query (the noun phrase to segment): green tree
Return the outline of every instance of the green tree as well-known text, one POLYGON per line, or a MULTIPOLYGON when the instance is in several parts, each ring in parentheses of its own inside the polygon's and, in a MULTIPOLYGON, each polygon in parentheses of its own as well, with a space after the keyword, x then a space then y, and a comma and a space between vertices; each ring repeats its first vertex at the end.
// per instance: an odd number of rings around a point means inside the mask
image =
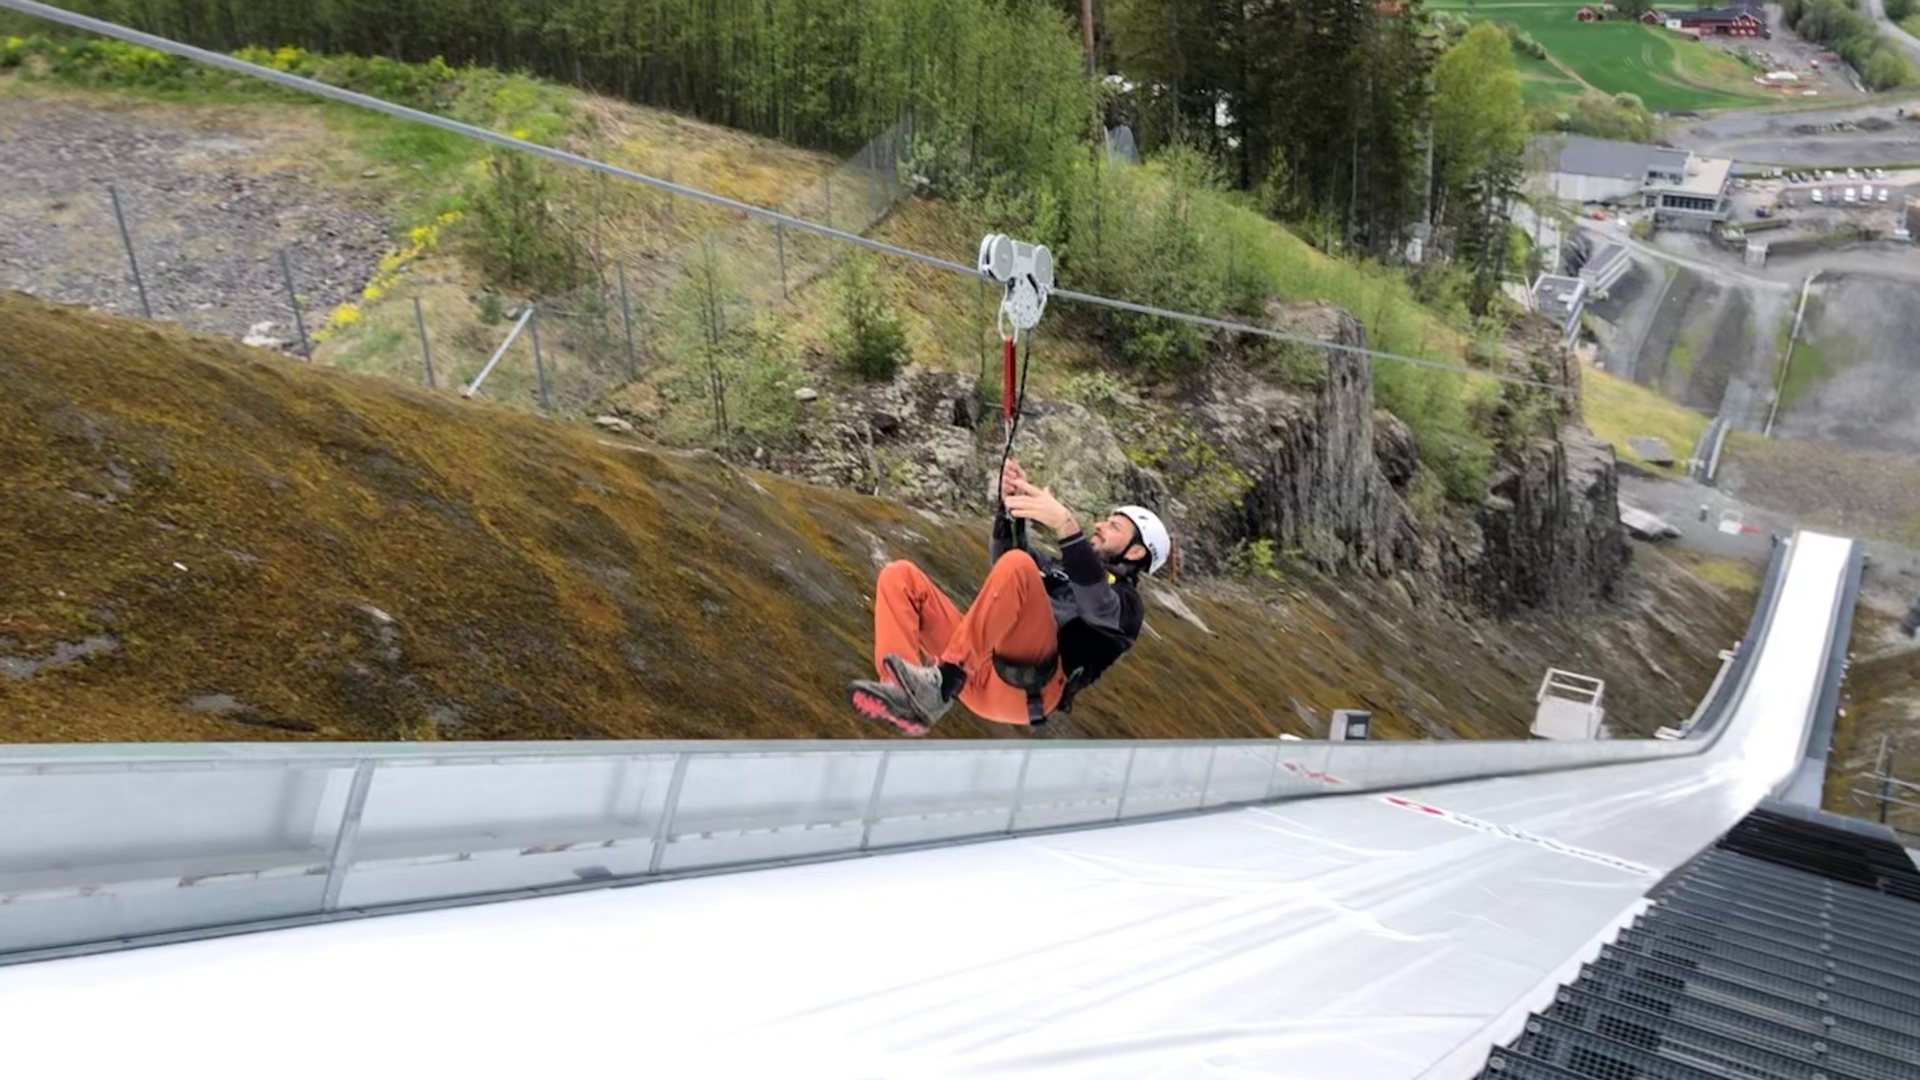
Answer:
POLYGON ((492 283, 542 294, 562 292, 584 282, 588 265, 576 230, 560 219, 553 203, 547 165, 517 151, 499 151, 488 159, 486 177, 472 187, 469 197, 476 258, 492 283))
POLYGON ((1508 241, 1507 212, 1520 184, 1527 127, 1519 80, 1507 35, 1499 27, 1483 24, 1475 27, 1441 58, 1435 69, 1434 125, 1436 218, 1452 230, 1454 255, 1470 262, 1474 271, 1468 306, 1476 314, 1486 311, 1495 295, 1508 241))
POLYGON ((1871 89, 1883 90, 1905 85, 1914 81, 1914 70, 1909 62, 1883 41, 1869 57, 1861 72, 1863 80, 1871 89))
POLYGON ((833 336, 845 367, 857 377, 869 381, 888 381, 895 376, 907 358, 907 340, 897 314, 879 279, 870 259, 864 256, 856 256, 848 260, 840 276, 840 319, 833 336))

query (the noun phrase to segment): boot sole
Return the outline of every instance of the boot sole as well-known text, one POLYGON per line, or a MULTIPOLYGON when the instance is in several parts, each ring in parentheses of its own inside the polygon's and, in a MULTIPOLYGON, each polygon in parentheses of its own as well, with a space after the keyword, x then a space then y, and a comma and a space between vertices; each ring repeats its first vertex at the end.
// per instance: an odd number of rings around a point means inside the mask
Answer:
POLYGON ((911 736, 924 736, 929 729, 917 719, 898 716, 886 702, 869 692, 857 687, 849 690, 850 703, 856 712, 864 718, 877 723, 882 723, 899 732, 911 736))

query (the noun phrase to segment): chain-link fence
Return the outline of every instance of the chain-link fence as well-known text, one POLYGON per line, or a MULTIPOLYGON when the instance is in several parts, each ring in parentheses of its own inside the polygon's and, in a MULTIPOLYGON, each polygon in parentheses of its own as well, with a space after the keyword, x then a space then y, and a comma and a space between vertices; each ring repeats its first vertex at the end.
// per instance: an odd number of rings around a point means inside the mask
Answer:
MULTIPOLYGON (((539 395, 544 379, 547 408, 578 413, 601 401, 610 389, 635 378, 664 351, 699 355, 704 341, 748 324, 830 270, 849 250, 843 242, 755 218, 743 218, 709 229, 660 258, 631 262, 619 255, 603 261, 588 286, 542 301, 534 324, 543 327, 542 353, 506 370, 521 372, 513 393, 539 395)), ((910 112, 819 179, 772 209, 856 234, 874 227, 909 190, 899 166, 907 157, 915 127, 910 112)), ((495 397, 493 378, 481 390, 495 397)))
MULTIPOLYGON (((101 184, 96 193, 44 192, 52 236, 0 236, 0 286, 232 337, 311 360, 317 354, 335 366, 402 376, 436 389, 557 413, 584 414, 676 352, 698 353, 702 334, 746 325, 831 269, 850 247, 842 241, 656 196, 659 214, 692 237, 661 254, 615 244, 592 244, 588 285, 536 302, 500 296, 445 263, 425 259, 461 216, 452 212, 411 230, 395 247, 377 213, 293 208, 265 200, 238 179, 183 193, 169 174, 151 172, 101 184), (43 245, 67 256, 56 259, 29 249, 43 245)), ((877 224, 908 190, 901 174, 915 128, 909 114, 774 209, 857 234, 877 224)))

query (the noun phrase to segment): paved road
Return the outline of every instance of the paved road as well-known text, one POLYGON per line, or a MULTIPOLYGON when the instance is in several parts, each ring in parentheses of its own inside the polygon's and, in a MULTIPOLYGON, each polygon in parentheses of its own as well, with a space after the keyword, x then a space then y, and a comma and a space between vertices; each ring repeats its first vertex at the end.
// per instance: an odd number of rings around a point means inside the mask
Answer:
POLYGON ((1774 291, 1797 287, 1797 280, 1789 284, 1783 277, 1764 276, 1740 264, 1729 264, 1731 256, 1712 248, 1709 242, 1700 237, 1699 251, 1692 250, 1691 237, 1683 237, 1676 241, 1667 241, 1671 233, 1659 234, 1663 243, 1657 246, 1633 238, 1623 229, 1624 222, 1617 219, 1602 222, 1579 218, 1579 226, 1597 241, 1610 241, 1623 244, 1636 254, 1656 261, 1684 267, 1717 282, 1774 291), (1687 244, 1683 250, 1676 250, 1667 243, 1687 244))

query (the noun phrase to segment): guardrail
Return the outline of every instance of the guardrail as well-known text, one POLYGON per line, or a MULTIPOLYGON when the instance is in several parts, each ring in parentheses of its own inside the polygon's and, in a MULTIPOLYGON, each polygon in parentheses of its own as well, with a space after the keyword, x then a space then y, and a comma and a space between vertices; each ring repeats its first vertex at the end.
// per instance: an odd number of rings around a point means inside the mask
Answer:
MULTIPOLYGON (((1701 753, 1714 741, 1715 724, 1700 723, 1701 739, 1554 742, 1046 741, 927 741, 104 745, 7 747, 0 752, 0 963, 382 913, 1170 817, 1279 800, 1653 760, 1701 753)), ((1719 683, 1720 711, 1737 701, 1755 641, 1763 638, 1782 561, 1776 559, 1752 627, 1719 683)))

